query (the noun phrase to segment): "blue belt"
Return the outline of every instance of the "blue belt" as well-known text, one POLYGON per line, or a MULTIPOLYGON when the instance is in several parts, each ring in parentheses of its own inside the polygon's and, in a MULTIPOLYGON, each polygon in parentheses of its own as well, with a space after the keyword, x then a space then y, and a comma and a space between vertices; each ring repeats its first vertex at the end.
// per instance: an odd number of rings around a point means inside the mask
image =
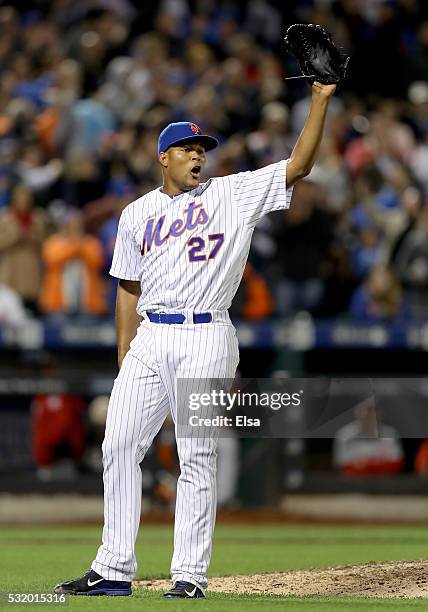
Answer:
MULTIPOLYGON (((147 311, 146 313, 150 322, 154 323, 171 324, 183 324, 186 319, 185 315, 180 313, 156 313, 147 311)), ((212 317, 211 313, 200 313, 198 314, 193 314, 193 323, 197 324, 202 323, 208 323, 212 321, 212 317)))

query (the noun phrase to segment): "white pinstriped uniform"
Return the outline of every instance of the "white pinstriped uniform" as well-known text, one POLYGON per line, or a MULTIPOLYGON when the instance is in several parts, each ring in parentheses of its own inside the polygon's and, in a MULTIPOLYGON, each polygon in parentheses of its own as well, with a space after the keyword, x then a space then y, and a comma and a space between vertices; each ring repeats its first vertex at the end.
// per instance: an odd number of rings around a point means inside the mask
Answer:
MULTIPOLYGON (((132 580, 136 571, 135 544, 141 512, 141 472, 139 465, 168 413, 177 421, 177 379, 186 378, 205 380, 210 378, 230 379, 234 377, 239 358, 237 337, 227 312, 242 277, 255 224, 265 213, 289 207, 292 189, 286 190, 285 178, 286 160, 257 170, 209 180, 196 188, 173 198, 156 189, 133 202, 122 211, 110 275, 118 278, 141 281, 141 296, 136 310, 143 318, 114 384, 110 400, 103 448, 105 521, 102 542, 91 568, 108 580, 132 580), (184 324, 156 324, 148 321, 146 311, 186 314, 184 324), (211 312, 213 319, 211 323, 193 324, 193 314, 211 312)), ((207 585, 206 573, 209 566, 216 505, 216 443, 213 438, 176 438, 181 471, 177 487, 174 545, 171 573, 172 581, 185 580, 205 589, 207 585)))

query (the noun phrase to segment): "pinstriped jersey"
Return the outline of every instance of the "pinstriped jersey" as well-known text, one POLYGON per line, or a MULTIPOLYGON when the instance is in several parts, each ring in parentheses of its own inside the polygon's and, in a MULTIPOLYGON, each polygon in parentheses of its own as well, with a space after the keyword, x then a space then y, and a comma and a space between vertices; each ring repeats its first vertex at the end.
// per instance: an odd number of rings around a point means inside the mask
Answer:
POLYGON ((256 223, 267 213, 289 207, 292 193, 286 186, 286 160, 259 169, 211 179, 190 191, 171 197, 157 188, 129 204, 121 213, 110 274, 120 279, 141 281, 141 295, 137 307, 139 315, 147 310, 171 312, 188 310, 198 312, 228 309, 241 280, 248 255, 251 239, 256 223))

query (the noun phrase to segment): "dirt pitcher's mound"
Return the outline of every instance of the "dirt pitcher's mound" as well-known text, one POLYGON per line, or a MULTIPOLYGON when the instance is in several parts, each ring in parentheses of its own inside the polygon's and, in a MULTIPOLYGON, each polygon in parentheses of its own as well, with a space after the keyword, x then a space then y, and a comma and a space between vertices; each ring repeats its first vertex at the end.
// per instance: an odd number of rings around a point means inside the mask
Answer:
MULTIPOLYGON (((210 578, 209 590, 213 592, 233 593, 253 593, 269 595, 291 595, 298 596, 309 595, 400 598, 428 597, 428 559, 410 561, 391 561, 330 568, 294 571, 282 573, 256 574, 219 577, 210 578)), ((165 580, 135 581, 134 586, 152 589, 168 589, 172 583, 165 580)))

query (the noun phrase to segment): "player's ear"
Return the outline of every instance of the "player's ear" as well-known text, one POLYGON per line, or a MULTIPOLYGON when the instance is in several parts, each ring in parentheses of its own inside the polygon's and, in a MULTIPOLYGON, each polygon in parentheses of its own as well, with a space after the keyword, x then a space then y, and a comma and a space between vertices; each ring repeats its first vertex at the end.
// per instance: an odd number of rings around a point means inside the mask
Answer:
POLYGON ((159 155, 159 161, 162 166, 162 167, 166 168, 168 165, 168 156, 166 152, 161 152, 159 155))

